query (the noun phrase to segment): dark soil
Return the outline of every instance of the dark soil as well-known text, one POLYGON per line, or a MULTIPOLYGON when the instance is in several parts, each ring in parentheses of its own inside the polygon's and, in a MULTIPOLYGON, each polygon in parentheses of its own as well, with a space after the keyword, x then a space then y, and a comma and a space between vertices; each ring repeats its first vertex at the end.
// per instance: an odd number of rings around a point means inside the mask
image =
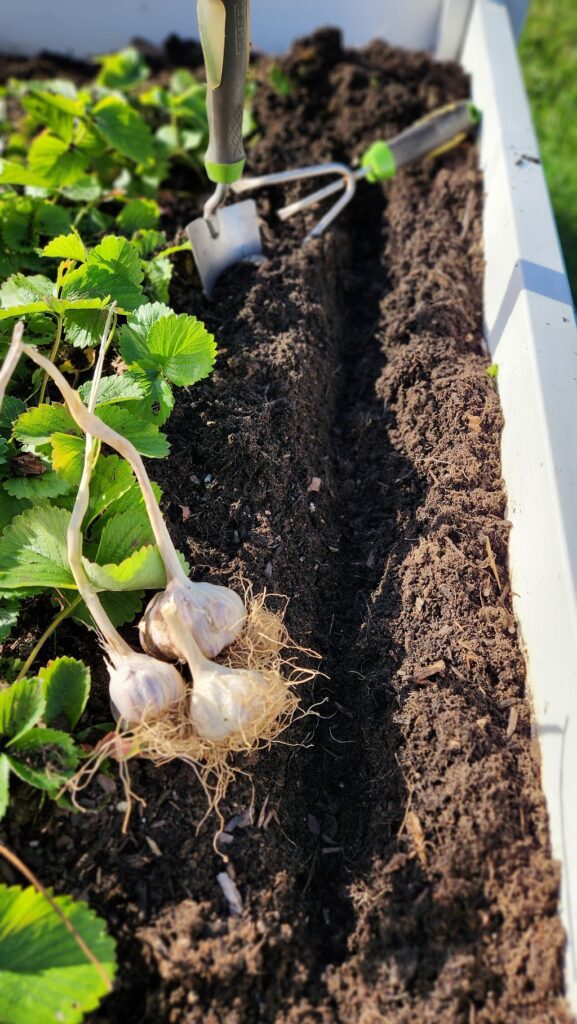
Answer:
MULTIPOLYGON (((121 791, 94 794, 104 805, 98 814, 73 816, 26 797, 9 824, 9 840, 46 883, 88 898, 118 936, 121 969, 117 989, 92 1020, 114 1024, 414 1024, 567 1024, 571 1019, 562 995, 563 930, 556 914, 559 872, 550 855, 546 812, 532 743, 524 666, 512 610, 507 565, 508 530, 499 456, 501 415, 482 342, 481 181, 473 142, 400 175, 385 188, 362 185, 349 209, 322 241, 301 250, 302 221, 282 230, 269 212, 280 193, 261 196, 268 262, 235 268, 222 280, 210 302, 202 296, 188 256, 180 257, 173 304, 202 317, 218 337, 221 350, 215 375, 180 398, 170 425, 173 459, 153 468, 165 492, 171 530, 202 578, 223 581, 240 573, 255 585, 289 596, 287 623, 296 641, 321 652, 324 673, 306 699, 325 702, 269 752, 252 758, 255 823, 232 831, 228 868, 245 900, 243 916, 231 917, 215 876, 225 868, 213 850, 214 818, 195 833, 206 802, 193 773, 177 764, 156 770, 144 762, 133 770, 135 790, 147 800, 122 837, 121 791)), ((297 43, 282 65, 294 84, 287 98, 261 85, 256 111, 263 135, 250 151, 250 168, 261 171, 331 159, 352 159, 374 138, 390 134, 443 102, 466 96, 468 84, 460 69, 375 43, 361 51, 343 51, 337 32, 326 31, 297 43)), ((243 778, 230 789, 223 811, 227 818, 250 806, 253 790, 243 778)), ((182 225, 197 211, 191 207, 171 211, 182 225)))

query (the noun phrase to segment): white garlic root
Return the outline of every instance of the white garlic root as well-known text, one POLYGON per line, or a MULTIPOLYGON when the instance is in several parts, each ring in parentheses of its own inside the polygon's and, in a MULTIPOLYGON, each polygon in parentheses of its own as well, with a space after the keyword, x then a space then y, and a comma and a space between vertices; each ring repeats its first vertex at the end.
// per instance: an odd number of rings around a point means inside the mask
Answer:
MULTIPOLYGON (((21 349, 51 376, 60 391, 73 418, 86 435, 93 435, 110 446, 130 463, 140 486, 158 548, 166 570, 168 588, 173 583, 173 592, 179 589, 183 596, 179 599, 190 608, 188 616, 192 629, 194 621, 199 623, 200 631, 196 638, 206 656, 215 656, 240 634, 246 619, 246 611, 241 598, 227 588, 209 584, 194 583, 187 577, 171 539, 140 455, 128 440, 108 426, 90 410, 84 406, 80 398, 52 363, 30 346, 24 345, 21 349)), ((144 639, 145 649, 151 652, 165 650, 163 656, 173 660, 182 659, 177 649, 168 650, 163 627, 157 628, 157 619, 154 612, 148 615, 150 604, 145 613, 141 635, 144 639)))
POLYGON ((163 605, 162 614, 175 647, 184 652, 193 680, 190 710, 191 721, 200 738, 215 743, 229 743, 235 740, 248 748, 259 738, 268 734, 271 724, 284 709, 287 699, 287 685, 278 672, 263 672, 220 665, 206 658, 184 623, 175 599, 163 605))
POLYGON ((186 660, 186 651, 172 636, 164 618, 164 609, 174 602, 188 633, 194 637, 201 651, 206 657, 214 658, 238 636, 246 620, 246 610, 242 598, 229 588, 208 583, 183 583, 179 580, 172 580, 163 592, 157 593, 148 604, 139 626, 141 645, 147 653, 170 660, 186 660))

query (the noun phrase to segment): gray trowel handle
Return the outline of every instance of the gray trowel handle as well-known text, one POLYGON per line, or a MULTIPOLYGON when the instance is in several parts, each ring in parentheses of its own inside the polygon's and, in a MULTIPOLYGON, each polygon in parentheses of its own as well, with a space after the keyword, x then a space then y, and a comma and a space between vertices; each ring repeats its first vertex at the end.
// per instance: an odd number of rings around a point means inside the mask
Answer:
POLYGON ((244 169, 245 155, 242 142, 243 107, 249 48, 248 0, 198 0, 198 11, 200 34, 207 75, 207 111, 209 126, 209 144, 205 157, 205 164, 208 177, 216 183, 230 184, 240 178, 244 169))

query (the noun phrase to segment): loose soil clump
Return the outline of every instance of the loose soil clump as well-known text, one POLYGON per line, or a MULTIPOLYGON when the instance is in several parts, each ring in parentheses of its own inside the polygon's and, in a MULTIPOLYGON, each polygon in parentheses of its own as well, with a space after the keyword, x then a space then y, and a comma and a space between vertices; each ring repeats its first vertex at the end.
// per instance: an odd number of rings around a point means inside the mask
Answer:
MULTIPOLYGON (((214 820, 195 830, 205 811, 204 793, 187 766, 135 764, 132 785, 145 801, 122 836, 122 788, 110 799, 108 778, 93 797, 99 813, 73 816, 28 797, 8 824, 8 840, 49 885, 88 898, 119 938, 120 984, 93 1021, 157 1024, 410 1024, 563 1024, 571 1019, 562 995, 563 930, 556 913, 560 872, 550 856, 546 810, 532 744, 524 665, 512 611, 507 562, 508 530, 499 454, 502 419, 482 336, 481 181, 473 142, 438 159, 404 171, 385 188, 360 184, 356 199, 323 240, 301 249, 302 221, 281 227, 271 212, 279 192, 260 196, 268 261, 231 270, 206 301, 187 255, 180 256, 172 304, 205 320, 221 346, 214 376, 180 397, 170 424, 172 458, 151 468, 163 488, 171 532, 201 578, 224 583, 241 577, 288 598, 287 625, 297 644, 320 651, 322 676, 307 696, 318 712, 292 727, 277 746, 246 759, 222 807, 229 828, 219 847, 229 859, 226 866, 213 849, 214 820), (215 877, 224 870, 235 880, 245 906, 233 917, 215 877)), ((356 156, 375 138, 388 136, 443 103, 467 96, 469 82, 457 67, 375 43, 359 51, 345 50, 338 32, 327 30, 297 42, 280 64, 293 85, 286 97, 274 92, 261 61, 255 109, 261 136, 250 148, 249 165, 256 172, 356 156)), ((179 199, 170 213, 183 226, 201 209, 179 199)))

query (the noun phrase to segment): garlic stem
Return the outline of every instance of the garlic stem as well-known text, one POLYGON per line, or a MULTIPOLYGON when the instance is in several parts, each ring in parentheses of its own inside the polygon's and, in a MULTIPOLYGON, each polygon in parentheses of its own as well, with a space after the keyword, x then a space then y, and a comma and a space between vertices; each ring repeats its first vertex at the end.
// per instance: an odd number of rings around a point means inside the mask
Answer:
MULTIPOLYGON (((132 650, 116 630, 103 607, 98 595, 85 570, 82 558, 82 527, 89 503, 90 480, 98 454, 96 449, 94 436, 87 432, 86 439, 83 469, 67 533, 67 551, 70 568, 78 590, 83 599, 96 626, 106 643, 111 655, 115 654, 120 657, 132 655, 132 650)), ((89 412, 93 412, 96 403, 106 349, 112 333, 110 329, 115 312, 116 302, 110 307, 101 340, 98 358, 93 376, 89 400, 89 412)))
POLYGON ((3 403, 7 386, 15 370, 23 351, 22 339, 24 327, 23 321, 18 321, 14 326, 10 345, 0 371, 0 408, 3 403))
POLYGON ((104 423, 100 418, 85 407, 77 393, 70 386, 57 368, 34 348, 23 344, 22 351, 49 374, 59 389, 72 417, 85 433, 93 435, 110 446, 130 463, 140 486, 158 548, 166 569, 167 581, 176 580, 186 585, 189 581, 178 557, 156 499, 147 473, 140 455, 130 441, 104 423))

